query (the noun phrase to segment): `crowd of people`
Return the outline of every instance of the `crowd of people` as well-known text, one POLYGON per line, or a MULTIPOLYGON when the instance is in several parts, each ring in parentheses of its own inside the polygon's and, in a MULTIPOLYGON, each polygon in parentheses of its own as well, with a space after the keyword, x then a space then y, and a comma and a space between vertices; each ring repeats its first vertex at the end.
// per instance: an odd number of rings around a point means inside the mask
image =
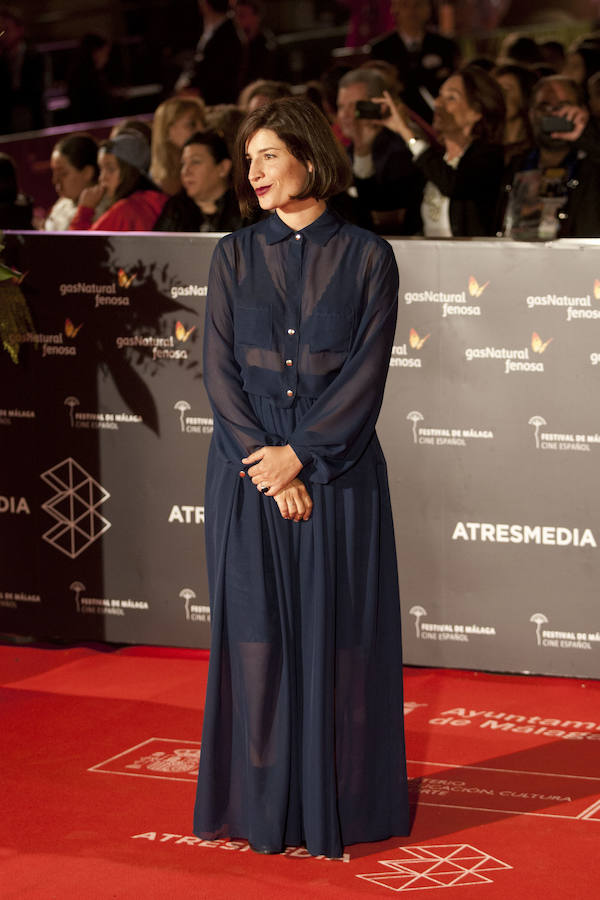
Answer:
MULTIPOLYGON (((124 119, 101 144, 84 131, 59 139, 49 161, 58 198, 42 225, 47 230, 84 230, 218 232, 237 230, 253 220, 241 214, 231 183, 236 132, 247 114, 279 97, 302 94, 322 109, 351 161, 354 181, 348 190, 329 201, 347 220, 385 235, 440 237, 507 236, 523 240, 600 236, 600 34, 592 32, 569 46, 513 35, 506 39, 497 58, 462 59, 457 42, 430 28, 430 0, 391 0, 393 29, 371 41, 369 57, 353 67, 337 64, 313 81, 297 86, 270 78, 274 56, 271 37, 263 25, 261 0, 198 0, 203 16, 203 30, 194 56, 175 84, 173 94, 155 110, 152 127, 137 119, 124 119)), ((107 57, 107 43, 88 39, 73 90, 78 109, 106 110, 101 72, 107 57)), ((13 161, 4 154, 0 160, 0 228, 32 228, 33 201, 20 193, 13 161)), ((18 41, 18 23, 13 22, 11 40, 18 41)))

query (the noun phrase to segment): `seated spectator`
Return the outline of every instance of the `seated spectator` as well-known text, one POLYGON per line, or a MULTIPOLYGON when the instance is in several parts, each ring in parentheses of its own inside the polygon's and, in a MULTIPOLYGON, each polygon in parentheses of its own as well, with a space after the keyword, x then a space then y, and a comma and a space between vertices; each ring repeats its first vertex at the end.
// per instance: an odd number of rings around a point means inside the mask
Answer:
POLYGON ((233 0, 232 6, 234 13, 234 19, 239 31, 244 34, 246 41, 243 69, 240 82, 242 86, 258 79, 270 79, 276 77, 277 67, 277 45, 273 34, 263 27, 264 6, 261 0, 233 0))
POLYGON ((205 127, 205 108, 202 101, 194 97, 172 97, 163 102, 155 111, 152 128, 152 155, 150 175, 156 185, 169 195, 174 195, 181 189, 180 174, 181 152, 186 141, 199 130, 205 127))
POLYGON ((240 125, 246 114, 239 107, 232 104, 220 104, 206 109, 206 128, 216 132, 223 137, 228 147, 230 157, 233 158, 236 137, 240 125))
POLYGON ((431 15, 431 0, 393 0, 392 11, 395 17, 396 31, 371 43, 371 54, 373 58, 386 60, 397 67, 402 88, 401 97, 404 103, 427 121, 431 123, 433 102, 438 93, 440 85, 457 67, 460 53, 457 44, 451 39, 442 36, 426 27, 431 15))
POLYGON ((533 88, 537 80, 535 73, 525 67, 512 64, 506 64, 495 69, 492 73, 503 91, 506 108, 506 120, 504 132, 504 153, 506 165, 515 156, 532 148, 533 142, 529 117, 529 104, 533 88))
POLYGON ((33 205, 31 199, 19 192, 16 167, 14 161, 8 154, 0 153, 0 229, 31 230, 33 226, 32 221, 33 205))
POLYGON ((44 128, 44 62, 42 56, 26 43, 22 14, 17 8, 2 6, 0 10, 0 94, 2 100, 0 107, 0 133, 11 133, 44 128))
POLYGON ((175 87, 176 91, 196 91, 208 105, 235 102, 239 91, 242 72, 244 47, 243 42, 229 13, 229 0, 198 0, 198 5, 203 21, 203 30, 193 59, 178 79, 175 87))
POLYGON ((498 54, 497 61, 497 65, 512 64, 535 66, 544 62, 542 53, 536 41, 532 38, 524 36, 517 32, 510 32, 503 40, 498 54))
POLYGON ((380 73, 369 68, 359 68, 344 75, 339 82, 337 105, 337 122, 342 134, 350 143, 349 151, 352 159, 355 189, 362 206, 369 211, 376 229, 385 234, 413 234, 419 226, 418 210, 422 188, 422 179, 403 140, 379 122, 356 117, 356 103, 382 95, 387 85, 380 73))
POLYGON ((181 172, 182 190, 168 200, 154 228, 157 231, 188 232, 228 232, 236 230, 249 223, 243 221, 236 196, 231 187, 231 176, 232 160, 225 140, 213 130, 194 134, 186 143, 182 151, 181 172))
POLYGON ((260 80, 250 84, 242 91, 238 100, 238 105, 247 113, 251 112, 260 107, 283 97, 292 96, 292 90, 290 85, 284 82, 264 80, 260 80))
POLYGON ((115 114, 116 108, 105 70, 111 53, 111 45, 108 39, 98 34, 90 33, 82 38, 74 60, 67 77, 67 93, 69 100, 68 116, 71 122, 86 122, 106 119, 115 114))
POLYGON ((540 80, 534 88, 530 110, 530 118, 535 146, 533 151, 513 160, 505 178, 508 191, 508 201, 504 225, 505 234, 515 239, 532 240, 549 240, 559 237, 600 237, 600 124, 592 118, 585 104, 581 87, 564 76, 556 75, 540 80), (560 117, 573 127, 570 131, 551 131, 556 123, 547 117, 560 117))
POLYGON ((58 141, 51 155, 50 164, 53 183, 59 199, 55 203, 44 223, 44 229, 48 231, 67 231, 76 212, 81 193, 86 188, 96 184, 98 177, 98 167, 97 160, 98 148, 96 140, 90 135, 83 133, 76 133, 65 137, 58 141))
POLYGON ((102 143, 98 152, 99 177, 98 186, 85 188, 80 197, 76 214, 70 225, 70 230, 127 231, 151 231, 155 224, 167 200, 167 195, 161 192, 149 178, 150 148, 141 136, 133 133, 123 133, 102 143), (94 213, 105 194, 110 202, 109 208, 94 222, 94 213))
POLYGON ((132 132, 137 133, 143 137, 150 146, 152 139, 152 126, 147 121, 134 117, 124 119, 112 127, 108 137, 113 138, 124 132, 130 133, 132 132))
POLYGON ((391 110, 390 118, 384 120, 387 127, 397 132, 407 143, 426 181, 421 210, 424 234, 428 237, 459 237, 496 235, 496 215, 504 165, 501 144, 505 118, 505 107, 502 92, 496 81, 486 72, 473 66, 466 66, 453 75, 443 84, 436 102, 433 125, 443 142, 443 150, 437 150, 418 137, 401 105, 396 105, 387 91, 382 98, 391 110))

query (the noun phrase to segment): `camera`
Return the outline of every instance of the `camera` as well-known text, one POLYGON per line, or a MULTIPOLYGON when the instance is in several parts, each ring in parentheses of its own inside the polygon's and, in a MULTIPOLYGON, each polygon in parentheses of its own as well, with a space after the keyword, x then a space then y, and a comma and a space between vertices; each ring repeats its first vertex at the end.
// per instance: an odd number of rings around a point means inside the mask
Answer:
POLYGON ((389 114, 388 107, 370 100, 357 100, 355 106, 355 118, 366 119, 379 120, 387 118, 389 114))
POLYGON ((541 122, 541 130, 548 135, 557 132, 567 133, 574 130, 574 123, 565 117, 554 115, 547 115, 542 117, 541 122))

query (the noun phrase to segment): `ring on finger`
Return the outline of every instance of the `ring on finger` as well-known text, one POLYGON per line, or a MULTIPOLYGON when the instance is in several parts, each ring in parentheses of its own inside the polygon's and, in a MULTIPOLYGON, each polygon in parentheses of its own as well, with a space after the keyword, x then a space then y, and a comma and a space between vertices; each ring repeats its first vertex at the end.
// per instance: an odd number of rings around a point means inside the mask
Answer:
POLYGON ((264 493, 268 491, 270 486, 265 483, 266 482, 261 482, 258 486, 259 491, 260 491, 264 493))

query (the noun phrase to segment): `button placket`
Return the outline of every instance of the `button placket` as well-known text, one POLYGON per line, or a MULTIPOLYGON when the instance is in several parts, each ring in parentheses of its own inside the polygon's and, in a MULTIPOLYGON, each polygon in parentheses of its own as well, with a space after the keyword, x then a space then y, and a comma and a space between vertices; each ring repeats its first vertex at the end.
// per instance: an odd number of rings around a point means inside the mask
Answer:
POLYGON ((283 391, 287 404, 291 404, 296 394, 297 384, 297 368, 294 364, 298 354, 299 327, 302 291, 302 259, 304 242, 301 234, 296 233, 290 242, 287 262, 285 334, 283 344, 283 352, 284 373, 282 381, 283 391))

